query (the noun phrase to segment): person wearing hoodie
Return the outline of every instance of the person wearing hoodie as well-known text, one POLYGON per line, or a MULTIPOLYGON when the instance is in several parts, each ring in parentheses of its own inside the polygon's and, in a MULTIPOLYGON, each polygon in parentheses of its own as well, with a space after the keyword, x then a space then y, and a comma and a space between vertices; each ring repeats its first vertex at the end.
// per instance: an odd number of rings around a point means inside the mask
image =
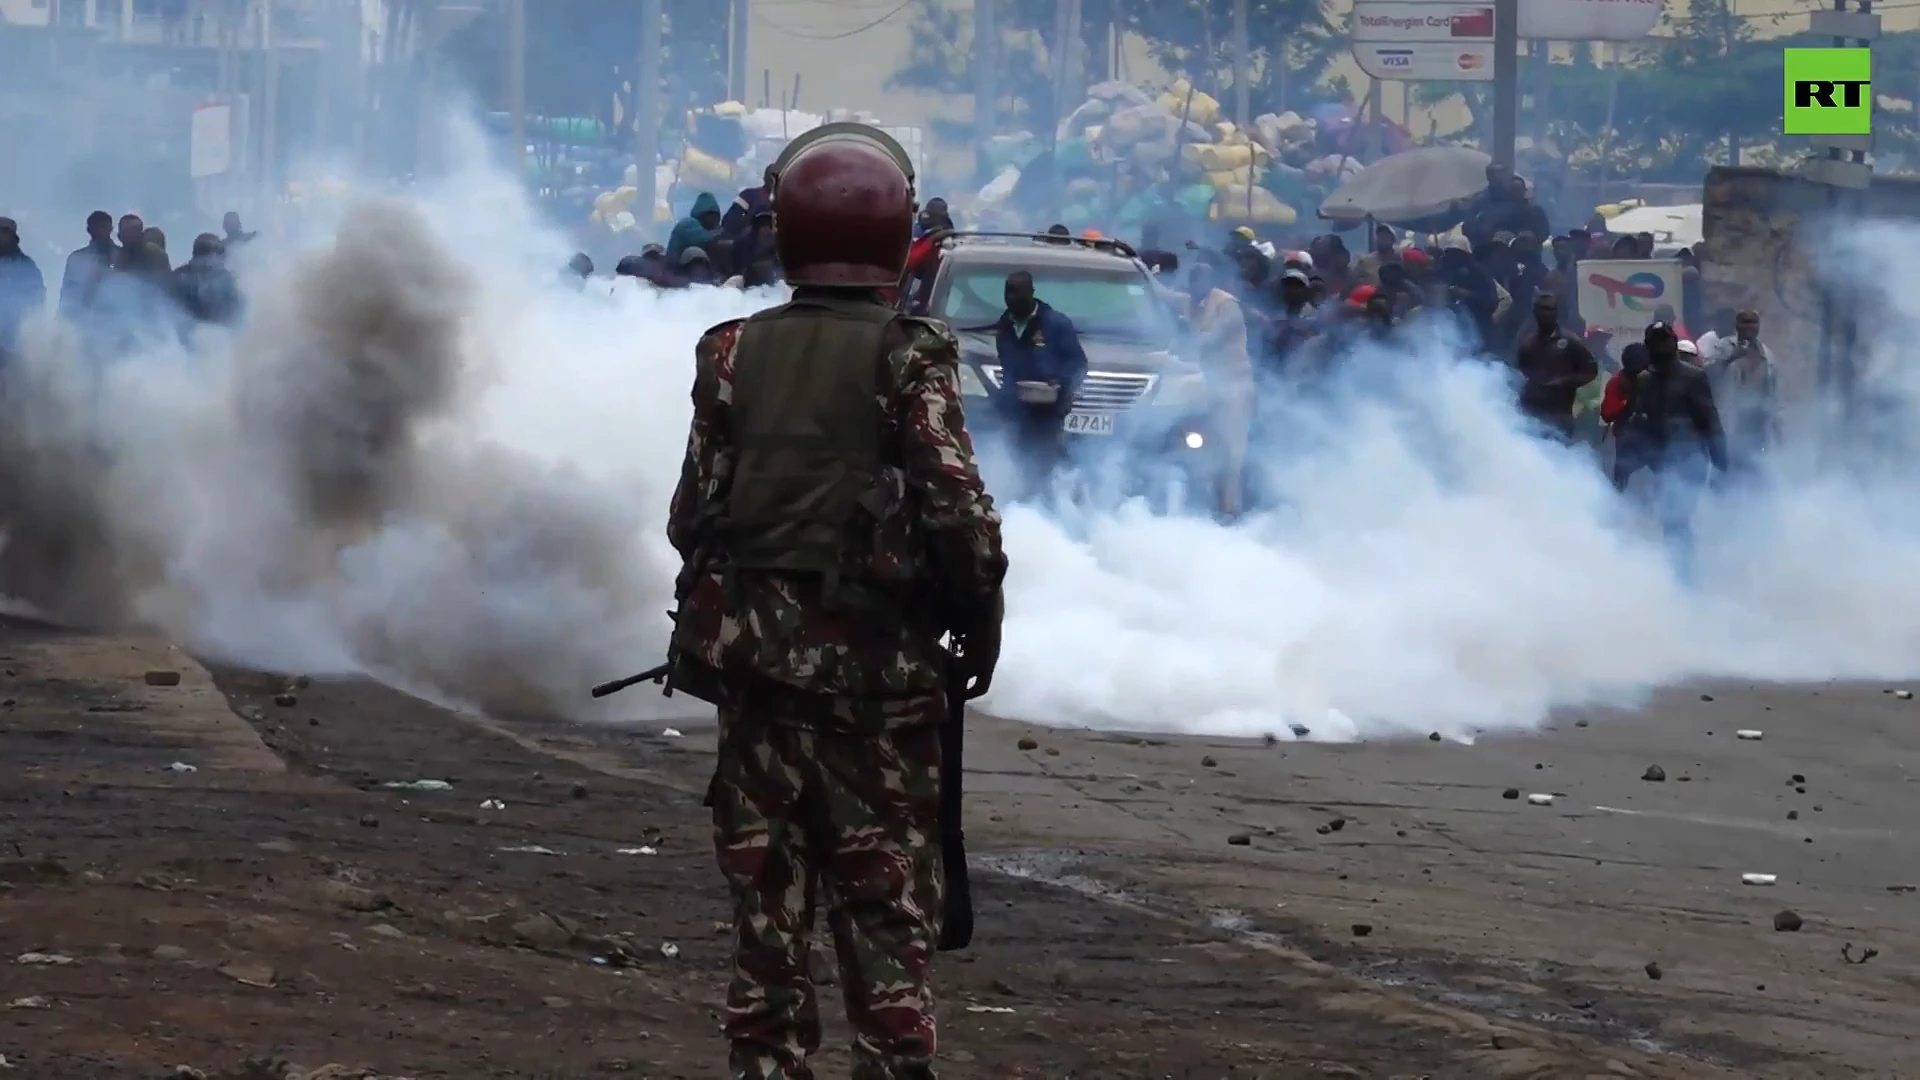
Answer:
POLYGON ((1683 578, 1692 576, 1692 542, 1691 519, 1713 470, 1725 474, 1729 464, 1724 430, 1707 372, 1682 360, 1678 337, 1671 324, 1656 320, 1643 333, 1649 365, 1633 379, 1628 420, 1648 455, 1646 461, 1659 483, 1658 514, 1683 578))
POLYGON ((216 234, 204 233, 195 238, 190 260, 172 272, 171 289, 176 302, 193 322, 233 326, 239 319, 242 306, 241 294, 235 277, 225 266, 225 246, 216 234))
POLYGON ((680 220, 671 231, 666 250, 668 261, 677 263, 682 253, 690 248, 708 249, 720 239, 721 212, 717 200, 711 193, 701 192, 696 198, 687 217, 680 220))
POLYGON ((27 322, 44 309, 46 298, 45 279, 33 260, 22 248, 17 224, 12 218, 0 217, 0 361, 10 360, 18 350, 21 330, 27 322))

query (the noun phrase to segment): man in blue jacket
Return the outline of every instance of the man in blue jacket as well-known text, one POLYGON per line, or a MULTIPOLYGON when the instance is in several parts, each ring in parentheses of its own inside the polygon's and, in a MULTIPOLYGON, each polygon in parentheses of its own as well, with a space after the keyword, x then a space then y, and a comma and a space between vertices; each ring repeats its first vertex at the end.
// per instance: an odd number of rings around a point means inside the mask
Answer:
POLYGON ((1010 423, 1015 453, 1026 479, 1026 495, 1035 493, 1065 458, 1064 419, 1087 372, 1088 361, 1071 319, 1038 299, 1030 272, 1017 271, 1006 278, 1004 293, 1006 308, 996 328, 996 351, 1002 373, 994 399, 997 409, 1010 423))

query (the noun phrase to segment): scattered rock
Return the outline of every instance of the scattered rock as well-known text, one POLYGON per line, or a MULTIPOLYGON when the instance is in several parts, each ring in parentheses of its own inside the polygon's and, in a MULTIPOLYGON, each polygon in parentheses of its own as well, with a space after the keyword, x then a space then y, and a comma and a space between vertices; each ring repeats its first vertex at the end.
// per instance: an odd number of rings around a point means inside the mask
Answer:
POLYGON ((585 799, 588 795, 588 787, 583 783, 576 782, 571 787, 570 792, 571 798, 578 800, 585 799))
POLYGON ((1251 842, 1251 835, 1245 832, 1232 834, 1227 839, 1227 844, 1235 846, 1249 846, 1251 842))
POLYGON ((395 906, 391 899, 372 890, 342 881, 330 880, 322 883, 320 887, 323 897, 332 903, 351 911, 366 913, 383 911, 395 906))
POLYGON ((397 940, 404 940, 407 936, 404 932, 389 924, 379 923, 368 928, 368 933, 390 939, 397 940))
POLYGON ((1790 810, 1787 815, 1787 820, 1798 820, 1799 816, 1799 812, 1796 810, 1790 810))
POLYGON ((1657 782, 1663 782, 1667 779, 1664 769, 1660 766, 1656 764, 1647 767, 1642 776, 1642 781, 1657 782))
POLYGON ((16 999, 10 1002, 7 1007, 14 1010, 43 1010, 52 1008, 52 1000, 44 996, 36 995, 16 999))
POLYGON ((1332 832, 1338 832, 1342 830, 1347 823, 1346 819, 1337 817, 1326 823, 1327 829, 1332 832))
POLYGON ((1442 736, 1439 732, 1435 731, 1429 734, 1428 740, 1432 742, 1440 742, 1444 740, 1442 736))
POLYGON ((378 828, 380 823, 378 817, 372 814, 364 814, 359 819, 359 825, 364 828, 378 828))
POLYGON ((1656 962, 1649 961, 1644 968, 1647 978, 1657 981, 1663 978, 1663 971, 1660 965, 1656 962))
POLYGON ((1700 694, 1700 700, 1704 702, 1711 702, 1715 699, 1709 694, 1700 694))
POLYGON ((181 675, 178 671, 168 670, 150 670, 145 672, 143 678, 146 685, 157 687, 171 687, 178 686, 181 681, 181 675))
POLYGON ((1794 785, 1802 785, 1806 783, 1806 777, 1802 774, 1793 774, 1790 778, 1790 783, 1794 785))
POLYGON ((281 693, 274 696, 273 702, 276 706, 284 708, 290 708, 296 706, 298 702, 297 696, 291 693, 281 693))
POLYGON ((151 954, 154 959, 166 962, 182 962, 188 959, 189 954, 187 949, 177 946, 163 944, 154 948, 151 954))
POLYGON ((1507 788, 1502 793, 1502 798, 1508 800, 1516 800, 1520 798, 1520 791, 1516 788, 1507 788))
POLYGON ((1302 738, 1308 737, 1311 733, 1310 728, 1304 724, 1294 723, 1289 724, 1290 731, 1297 737, 1302 738))
POLYGON ((275 983, 275 970, 264 963, 237 961, 222 966, 217 969, 220 973, 241 984, 262 988, 272 988, 275 983))
POLYGON ((1045 751, 1046 756, 1054 756, 1056 757, 1060 755, 1060 750, 1053 747, 1048 747, 1045 751))
POLYGON ((1211 756, 1202 756, 1201 765, 1206 768, 1212 768, 1217 767, 1217 760, 1211 756))
POLYGON ((1761 741, 1764 736, 1764 732, 1757 729, 1741 729, 1736 731, 1736 739, 1743 741, 1761 741))
POLYGON ((196 773, 198 768, 187 763, 177 761, 171 763, 166 767, 166 771, 182 775, 196 773))
POLYGON ((512 925, 511 930, 515 938, 522 944, 530 947, 556 949, 565 948, 573 939, 579 929, 569 921, 546 912, 521 919, 512 925))
POLYGON ((75 963, 73 958, 62 954, 37 952, 30 951, 19 955, 16 961, 22 965, 35 966, 66 966, 75 963))
POLYGON ((1373 931, 1373 925, 1366 923, 1355 923, 1351 925, 1351 932, 1354 937, 1368 937, 1373 931))
POLYGON ((286 839, 276 839, 262 842, 256 845, 259 850, 277 854, 295 854, 298 850, 297 845, 286 839))
POLYGON ((545 1006, 552 1009, 563 1009, 569 1007, 570 1003, 568 999, 558 996, 547 996, 542 999, 545 1006))
POLYGON ((1914 893, 1920 890, 1920 886, 1908 884, 1896 884, 1885 887, 1888 892, 1897 893, 1914 893))
POLYGON ((1803 926, 1803 918, 1791 910, 1784 910, 1773 916, 1773 925, 1775 930, 1779 932, 1799 932, 1803 926))
POLYGON ((1032 751, 1038 749, 1039 745, 1036 739, 1026 736, 1019 739, 1017 743, 1017 748, 1022 751, 1032 751))

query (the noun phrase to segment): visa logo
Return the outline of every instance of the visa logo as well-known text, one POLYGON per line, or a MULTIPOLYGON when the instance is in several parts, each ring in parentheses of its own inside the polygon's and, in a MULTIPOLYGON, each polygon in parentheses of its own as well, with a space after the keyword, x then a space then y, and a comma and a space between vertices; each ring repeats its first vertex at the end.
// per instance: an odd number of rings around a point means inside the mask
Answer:
POLYGON ((1413 54, 1411 50, 1393 50, 1381 49, 1376 51, 1376 55, 1384 68, 1411 68, 1413 54))

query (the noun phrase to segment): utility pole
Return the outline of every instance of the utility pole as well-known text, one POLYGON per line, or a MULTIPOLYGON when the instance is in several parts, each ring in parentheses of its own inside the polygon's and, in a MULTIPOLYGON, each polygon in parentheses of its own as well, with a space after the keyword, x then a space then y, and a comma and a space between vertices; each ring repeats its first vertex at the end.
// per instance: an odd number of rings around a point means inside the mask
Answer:
POLYGON ((748 89, 748 32, 750 13, 748 0, 731 0, 731 27, 729 96, 733 100, 745 104, 748 89))
POLYGON ((1248 25, 1248 0, 1234 0, 1232 29, 1233 47, 1234 123, 1243 132, 1250 128, 1252 118, 1250 114, 1250 67, 1248 25))
POLYGON ((1511 169, 1515 165, 1519 96, 1518 78, 1519 74, 1518 0, 1495 0, 1494 51, 1494 100, 1492 145, 1489 152, 1494 161, 1511 169))
POLYGON ((525 0, 507 0, 508 18, 506 54, 507 66, 507 92, 512 144, 512 159, 517 179, 524 182, 525 178, 527 136, 526 99, 526 40, 527 34, 525 0))
MULTIPOLYGON (((1822 154, 1805 169, 1804 176, 1828 187, 1828 207, 1837 213, 1847 202, 1858 208, 1859 193, 1871 187, 1872 167, 1866 158, 1873 146, 1872 133, 1864 135, 1817 135, 1807 137, 1816 154, 1822 154)), ((1833 288, 1821 287, 1821 339, 1817 380, 1823 389, 1837 389, 1843 409, 1851 406, 1856 372, 1853 358, 1856 325, 1850 316, 1840 328, 1833 288), (1836 328, 1844 335, 1836 342, 1836 328)), ((1880 33, 1880 16, 1873 11, 1873 0, 1858 0, 1856 10, 1849 10, 1848 0, 1833 0, 1832 10, 1813 12, 1810 32, 1832 36, 1833 48, 1870 48, 1880 33)))
POLYGON ((656 169, 659 153, 659 100, 661 52, 664 14, 662 0, 641 0, 641 42, 634 85, 634 105, 636 176, 637 196, 633 210, 636 220, 649 236, 655 227, 656 169))
POLYGON ((975 138, 978 160, 984 163, 986 149, 997 132, 999 37, 996 0, 974 0, 974 50, 973 63, 975 138))
POLYGON ((261 181, 277 205, 277 197, 274 193, 277 174, 277 135, 279 74, 273 28, 273 0, 260 0, 259 4, 262 90, 261 97, 261 181))

